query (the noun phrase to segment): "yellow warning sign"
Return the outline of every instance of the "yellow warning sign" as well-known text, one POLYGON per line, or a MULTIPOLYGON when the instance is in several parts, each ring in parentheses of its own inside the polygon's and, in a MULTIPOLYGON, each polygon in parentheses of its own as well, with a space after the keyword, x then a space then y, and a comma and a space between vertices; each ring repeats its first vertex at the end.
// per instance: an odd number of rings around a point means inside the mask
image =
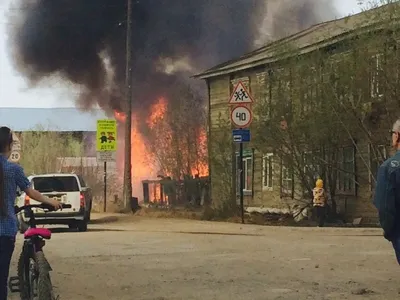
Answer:
POLYGON ((97 144, 97 151, 101 152, 112 151, 116 151, 117 149, 117 125, 116 120, 109 119, 107 120, 97 120, 97 132, 96 137, 97 141, 96 146, 97 144))

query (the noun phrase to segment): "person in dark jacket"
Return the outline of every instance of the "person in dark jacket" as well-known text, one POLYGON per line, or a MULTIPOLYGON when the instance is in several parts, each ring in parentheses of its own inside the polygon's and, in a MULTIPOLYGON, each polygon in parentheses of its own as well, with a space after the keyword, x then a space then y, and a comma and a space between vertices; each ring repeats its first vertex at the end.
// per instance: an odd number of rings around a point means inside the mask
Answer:
POLYGON ((396 154, 392 157, 386 160, 378 169, 377 179, 374 200, 373 202, 378 211, 380 223, 383 230, 385 238, 392 243, 396 256, 397 260, 400 266, 400 119, 395 122, 391 131, 392 145, 396 149, 396 154))

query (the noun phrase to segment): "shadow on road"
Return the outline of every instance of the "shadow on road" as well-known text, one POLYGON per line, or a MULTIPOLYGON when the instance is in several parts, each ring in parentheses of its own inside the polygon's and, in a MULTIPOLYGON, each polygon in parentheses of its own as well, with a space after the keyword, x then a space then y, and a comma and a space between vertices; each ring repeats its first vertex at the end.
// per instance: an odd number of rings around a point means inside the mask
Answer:
POLYGON ((383 237, 383 234, 343 234, 339 235, 327 234, 327 236, 338 237, 383 237))
POLYGON ((119 229, 113 229, 97 228, 92 228, 90 229, 89 227, 88 232, 124 232, 129 230, 119 229))
POLYGON ((119 221, 119 217, 115 216, 106 216, 104 217, 90 220, 89 224, 104 224, 111 223, 119 221))
MULTIPOLYGON (((96 228, 88 228, 87 232, 122 232, 127 230, 119 229, 114 229, 96 228)), ((78 230, 77 229, 63 228, 50 228, 51 232, 54 233, 65 233, 78 232, 78 230)), ((84 233, 83 231, 82 234, 84 233)))
POLYGON ((198 235, 216 235, 235 236, 264 236, 260 234, 241 233, 233 233, 215 232, 204 232, 198 231, 200 232, 194 231, 173 231, 173 233, 187 234, 198 235))

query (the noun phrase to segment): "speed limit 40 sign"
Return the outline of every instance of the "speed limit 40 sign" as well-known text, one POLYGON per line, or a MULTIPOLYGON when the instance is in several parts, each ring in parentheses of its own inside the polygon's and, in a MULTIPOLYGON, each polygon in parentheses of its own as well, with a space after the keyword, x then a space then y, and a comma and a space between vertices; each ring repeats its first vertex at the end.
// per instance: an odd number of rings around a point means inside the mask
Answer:
POLYGON ((242 128, 246 128, 251 124, 253 116, 251 111, 247 106, 239 105, 233 108, 231 112, 231 120, 233 124, 237 127, 242 128))

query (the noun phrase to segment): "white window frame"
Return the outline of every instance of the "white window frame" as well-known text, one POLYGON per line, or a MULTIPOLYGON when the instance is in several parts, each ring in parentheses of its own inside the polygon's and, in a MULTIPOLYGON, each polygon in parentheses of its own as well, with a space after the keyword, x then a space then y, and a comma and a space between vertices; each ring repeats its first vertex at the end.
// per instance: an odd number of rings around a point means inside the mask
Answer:
POLYGON ((267 153, 263 155, 262 168, 262 189, 265 191, 273 191, 274 164, 273 153, 267 153))
MULTIPOLYGON (((249 195, 252 194, 253 190, 254 176, 254 172, 253 167, 254 169, 254 164, 253 159, 254 159, 253 155, 244 155, 242 159, 243 166, 244 180, 244 186, 243 191, 245 195, 249 195), (247 179, 248 173, 248 166, 249 162, 251 163, 252 173, 251 173, 252 178, 251 185, 250 187, 247 186, 248 178, 247 179)), ((239 194, 240 190, 240 180, 239 167, 237 164, 236 173, 236 177, 237 183, 236 181, 237 187, 237 194, 239 194)), ((236 161, 238 164, 239 160, 239 156, 237 155, 236 155, 236 161)))
POLYGON ((250 161, 251 167, 251 171, 253 175, 253 156, 245 156, 247 157, 243 157, 243 163, 244 181, 244 187, 243 191, 251 193, 252 191, 253 180, 254 180, 253 176, 252 174, 251 186, 249 187, 247 186, 248 182, 248 177, 247 179, 248 173, 248 165, 250 161))
POLYGON ((355 195, 356 193, 356 150, 353 144, 352 146, 342 147, 340 149, 340 154, 339 167, 337 179, 337 189, 340 194, 351 195, 355 195), (350 174, 346 172, 342 171, 343 168, 344 170, 344 164, 350 162, 345 162, 345 160, 344 153, 346 149, 351 149, 352 151, 352 169, 350 174), (351 176, 351 189, 349 190, 345 189, 344 187, 346 179, 346 176, 351 176), (343 177, 343 182, 341 182, 341 174, 343 177))
POLYGON ((383 96, 382 88, 381 84, 382 78, 381 73, 383 73, 382 62, 384 55, 381 53, 379 53, 372 56, 373 62, 373 68, 371 76, 371 96, 373 97, 382 98, 383 96))
POLYGON ((293 191, 294 185, 294 184, 293 176, 291 168, 282 163, 281 170, 281 189, 283 194, 287 195, 291 195, 293 191), (289 189, 286 188, 286 184, 284 184, 288 182, 290 182, 290 184, 289 189), (286 170, 289 176, 290 177, 284 177, 284 175, 286 172, 286 170))

